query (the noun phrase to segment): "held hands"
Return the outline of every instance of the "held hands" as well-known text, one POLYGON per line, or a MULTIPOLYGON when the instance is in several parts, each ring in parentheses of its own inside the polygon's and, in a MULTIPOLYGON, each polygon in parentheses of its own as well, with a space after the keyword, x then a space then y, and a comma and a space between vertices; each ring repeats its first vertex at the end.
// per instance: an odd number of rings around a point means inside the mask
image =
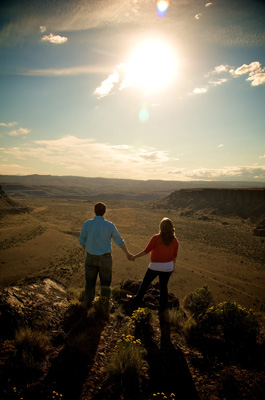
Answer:
POLYGON ((128 252, 127 257, 129 261, 134 261, 135 260, 135 256, 130 253, 129 254, 128 252))

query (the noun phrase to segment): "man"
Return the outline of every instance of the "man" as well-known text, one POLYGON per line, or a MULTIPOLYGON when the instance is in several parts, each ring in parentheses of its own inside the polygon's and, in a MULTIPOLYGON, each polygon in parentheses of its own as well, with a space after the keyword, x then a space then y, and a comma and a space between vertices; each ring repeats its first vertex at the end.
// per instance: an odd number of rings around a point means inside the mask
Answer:
POLYGON ((101 295, 109 299, 110 299, 111 291, 110 287, 112 279, 112 240, 123 250, 129 260, 133 260, 133 256, 128 250, 124 241, 114 224, 103 217, 106 211, 106 205, 103 203, 97 203, 94 207, 95 217, 84 222, 79 238, 79 243, 87 253, 85 263, 85 277, 86 281, 85 286, 85 301, 89 306, 95 297, 95 289, 98 273, 100 278, 101 290, 101 295))

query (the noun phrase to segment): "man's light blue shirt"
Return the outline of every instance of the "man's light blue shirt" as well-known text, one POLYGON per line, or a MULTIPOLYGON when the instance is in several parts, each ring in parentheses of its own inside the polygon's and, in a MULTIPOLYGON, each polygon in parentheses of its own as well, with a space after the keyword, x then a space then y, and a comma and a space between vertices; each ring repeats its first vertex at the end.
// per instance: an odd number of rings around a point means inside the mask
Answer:
POLYGON ((84 222, 79 238, 79 243, 83 246, 85 246, 85 252, 95 255, 100 255, 112 252, 112 240, 120 247, 124 246, 125 242, 118 231, 116 227, 112 222, 108 221, 102 216, 96 216, 92 219, 84 222))

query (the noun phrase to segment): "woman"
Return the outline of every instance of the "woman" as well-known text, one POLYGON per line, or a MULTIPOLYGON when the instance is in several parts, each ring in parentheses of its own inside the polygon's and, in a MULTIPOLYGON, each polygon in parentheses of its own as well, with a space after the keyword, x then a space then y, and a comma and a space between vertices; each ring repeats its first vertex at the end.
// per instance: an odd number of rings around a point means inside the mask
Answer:
POLYGON ((175 229, 172 222, 169 218, 163 218, 160 223, 159 228, 159 234, 153 235, 145 249, 134 256, 134 259, 144 256, 150 252, 151 252, 150 263, 147 270, 138 292, 136 296, 134 296, 133 300, 136 306, 143 297, 152 281, 159 275, 160 291, 160 311, 167 309, 168 303, 168 282, 171 274, 175 269, 175 263, 178 251, 179 243, 175 235, 175 229))

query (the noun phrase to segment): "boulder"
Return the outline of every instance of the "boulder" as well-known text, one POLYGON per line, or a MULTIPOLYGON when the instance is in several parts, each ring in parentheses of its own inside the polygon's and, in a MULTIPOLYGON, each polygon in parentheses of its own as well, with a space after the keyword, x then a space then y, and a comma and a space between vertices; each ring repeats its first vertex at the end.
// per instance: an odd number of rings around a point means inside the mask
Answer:
POLYGON ((69 304, 66 291, 64 287, 50 278, 47 278, 40 281, 37 281, 22 285, 5 288, 0 295, 0 338, 12 338, 17 330, 22 327, 29 327, 33 329, 39 329, 44 328, 56 331, 63 321, 65 311, 69 304))

